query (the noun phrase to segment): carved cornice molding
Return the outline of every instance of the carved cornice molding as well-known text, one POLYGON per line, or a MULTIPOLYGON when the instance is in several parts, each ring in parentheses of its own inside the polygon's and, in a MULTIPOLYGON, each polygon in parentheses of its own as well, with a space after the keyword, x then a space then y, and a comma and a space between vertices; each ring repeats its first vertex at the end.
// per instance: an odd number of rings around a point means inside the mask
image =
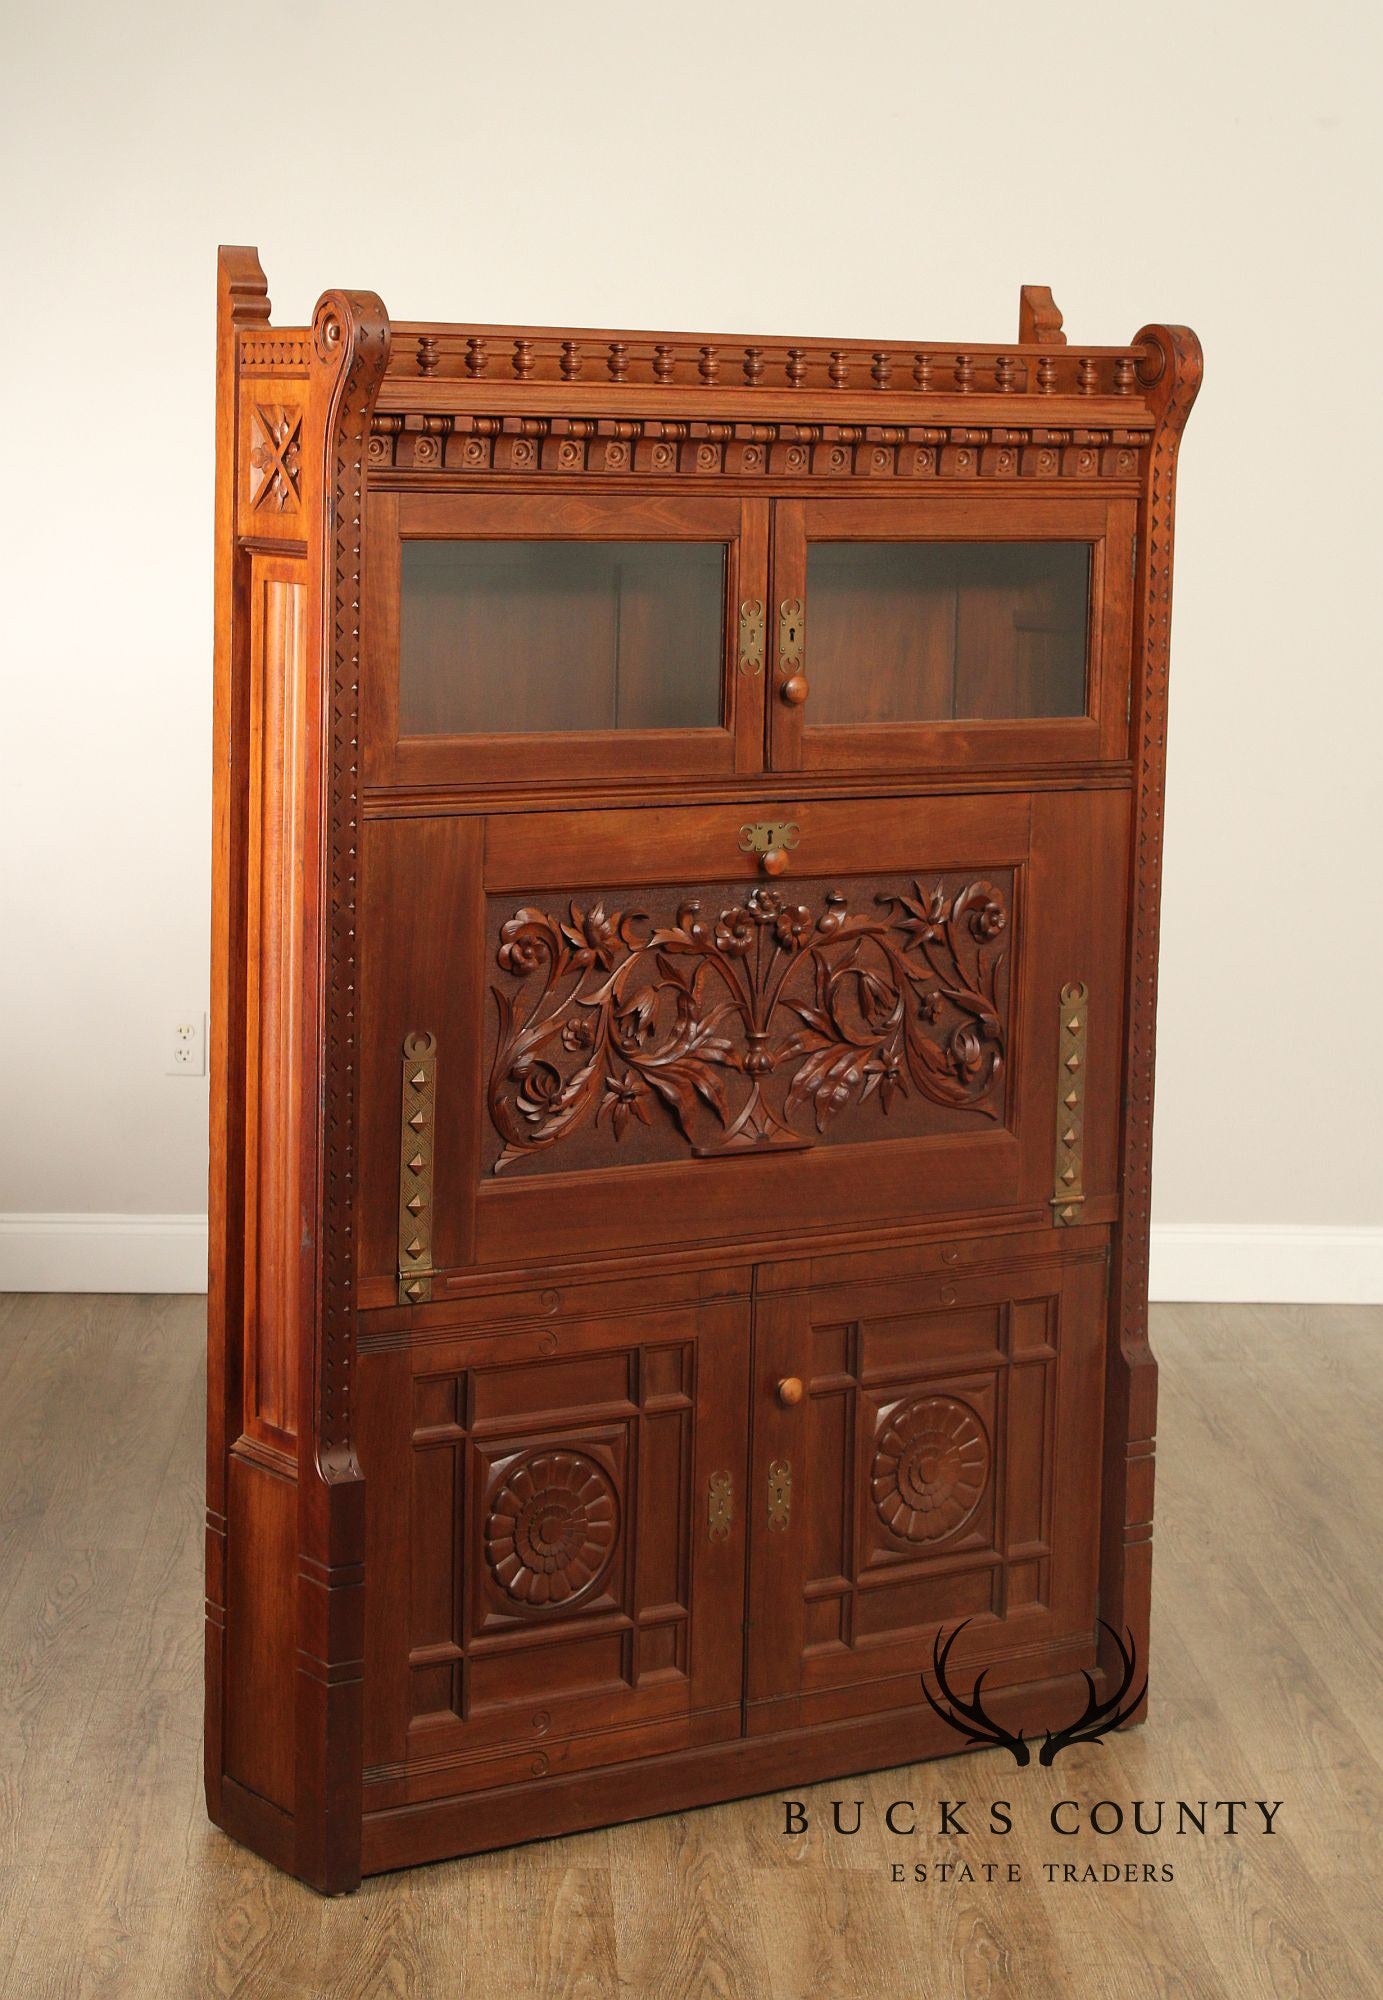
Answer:
POLYGON ((773 478, 1138 479, 1149 432, 1123 424, 1000 424, 743 421, 686 415, 665 418, 376 411, 367 450, 370 473, 618 475, 773 478))
POLYGON ((667 334, 581 329, 481 327, 396 323, 390 385, 408 382, 537 385, 553 383, 705 392, 738 388, 826 393, 1139 396, 1138 369, 1146 359, 1143 346, 1067 348, 1060 332, 1061 318, 1045 288, 1026 288, 1045 302, 1026 339, 1007 345, 944 343, 903 344, 760 341, 727 335, 667 334))

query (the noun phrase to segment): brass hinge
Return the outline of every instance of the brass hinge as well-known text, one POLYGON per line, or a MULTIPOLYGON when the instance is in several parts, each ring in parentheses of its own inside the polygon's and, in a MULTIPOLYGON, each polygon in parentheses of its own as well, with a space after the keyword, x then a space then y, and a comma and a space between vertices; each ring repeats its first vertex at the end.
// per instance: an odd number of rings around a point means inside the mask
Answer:
POLYGON ((792 1492, 791 1463, 785 1460, 775 1460, 769 1464, 767 1486, 767 1502, 768 1522, 771 1529, 784 1530, 789 1526, 792 1492))
POLYGON ((765 639, 765 606, 762 599, 747 599, 741 602, 739 613, 739 670, 749 674, 759 674, 763 671, 765 639))
POLYGON ((429 1032, 414 1032, 405 1037, 402 1053, 402 1092, 398 1238, 398 1303, 415 1304, 431 1300, 433 1268, 432 1227, 436 1076, 435 1039, 429 1032))
POLYGON ((733 1477, 730 1472, 717 1472, 710 1475, 707 1508, 707 1529, 709 1539, 724 1540, 729 1537, 734 1515, 733 1477))
POLYGON ((1088 987, 1077 981, 1062 988, 1060 1003, 1054 1191, 1051 1201, 1055 1226, 1070 1226, 1079 1220, 1083 1199, 1083 1135, 1088 987))

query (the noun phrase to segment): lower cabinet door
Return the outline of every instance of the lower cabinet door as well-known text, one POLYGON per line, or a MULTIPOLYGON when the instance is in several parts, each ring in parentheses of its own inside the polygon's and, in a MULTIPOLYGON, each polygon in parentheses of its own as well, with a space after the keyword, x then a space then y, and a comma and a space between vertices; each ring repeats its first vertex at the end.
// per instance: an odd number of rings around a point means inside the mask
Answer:
POLYGON ((572 1320, 440 1339, 424 1350, 366 1352, 361 1445, 368 1519, 366 1810, 664 1753, 741 1734, 748 1333, 748 1301, 731 1299, 609 1319, 572 1320))
POLYGON ((918 1706, 938 1627, 973 1619, 963 1657, 990 1666, 990 1685, 1041 1679, 1094 1662, 1106 1274, 1102 1251, 1085 1261, 1025 1266, 1022 1273, 830 1283, 831 1260, 762 1270, 755 1310, 747 1728, 753 1734, 918 1706))

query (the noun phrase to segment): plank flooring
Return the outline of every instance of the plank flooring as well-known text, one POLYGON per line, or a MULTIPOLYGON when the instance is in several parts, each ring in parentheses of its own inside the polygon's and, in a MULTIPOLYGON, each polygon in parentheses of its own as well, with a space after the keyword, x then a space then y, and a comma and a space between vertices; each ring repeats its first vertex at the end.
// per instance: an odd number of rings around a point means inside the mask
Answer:
POLYGON ((703 1995, 728 2000, 897 2000, 1014 1995, 1026 2000, 1212 2000, 1383 1995, 1377 1828, 1382 1813, 1379 1398, 1383 1310, 1338 1308, 1166 1307, 1154 1311, 1154 1341, 1162 1366, 1151 1723, 1021 1771, 1004 1754, 974 1754, 799 1790, 811 1827, 786 1838, 777 1795, 367 1881, 355 1898, 323 1901, 235 1846, 206 1823, 200 1795, 202 1301, 193 1298, 0 1297, 0 2000, 323 1996, 498 1996, 498 2000, 703 1995), (1282 1800, 1273 1833, 1054 1834, 1048 1820, 1056 1801, 1282 1800), (1065 1864, 1169 1864, 1171 1881, 1064 1881, 1065 1864), (965 1839, 937 1837, 939 1799, 964 1800, 965 1839), (882 1815, 893 1800, 914 1802, 919 1833, 889 1834, 882 1815), (981 1830, 994 1798, 1011 1801, 1012 1834, 981 1830), (968 1863, 977 1880, 936 1879, 945 1861, 968 1863), (861 1801, 860 1833, 833 1832, 831 1800, 849 1826, 861 1801))

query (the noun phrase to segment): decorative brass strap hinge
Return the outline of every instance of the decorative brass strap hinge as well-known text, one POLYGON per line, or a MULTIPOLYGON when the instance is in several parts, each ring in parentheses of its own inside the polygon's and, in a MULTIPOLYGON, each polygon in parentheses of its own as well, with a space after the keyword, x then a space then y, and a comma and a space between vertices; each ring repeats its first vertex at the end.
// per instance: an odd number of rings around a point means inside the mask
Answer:
POLYGON ((764 662, 765 636, 765 605, 761 598, 742 600, 739 615, 739 668, 741 672, 756 675, 762 673, 764 662))
POLYGON ((406 1036, 403 1045, 400 1174, 398 1224, 398 1295, 400 1304, 416 1304, 431 1300, 433 1268, 433 1190, 436 1090, 436 1043, 431 1033, 417 1031, 406 1036))
POLYGON ((1055 1226, 1070 1226, 1079 1220, 1083 1199, 1083 1132, 1085 1093, 1086 1037, 1088 987, 1079 982, 1066 985, 1061 992, 1058 1062, 1054 1188, 1051 1204, 1055 1226))
POLYGON ((728 1472, 711 1473, 708 1490, 707 1519, 708 1538, 715 1540, 726 1540, 730 1534, 734 1516, 733 1476, 728 1472))
POLYGON ((790 1462, 783 1460, 771 1461, 768 1469, 767 1492, 767 1509, 770 1529, 784 1530, 789 1526, 792 1494, 792 1479, 790 1462))

